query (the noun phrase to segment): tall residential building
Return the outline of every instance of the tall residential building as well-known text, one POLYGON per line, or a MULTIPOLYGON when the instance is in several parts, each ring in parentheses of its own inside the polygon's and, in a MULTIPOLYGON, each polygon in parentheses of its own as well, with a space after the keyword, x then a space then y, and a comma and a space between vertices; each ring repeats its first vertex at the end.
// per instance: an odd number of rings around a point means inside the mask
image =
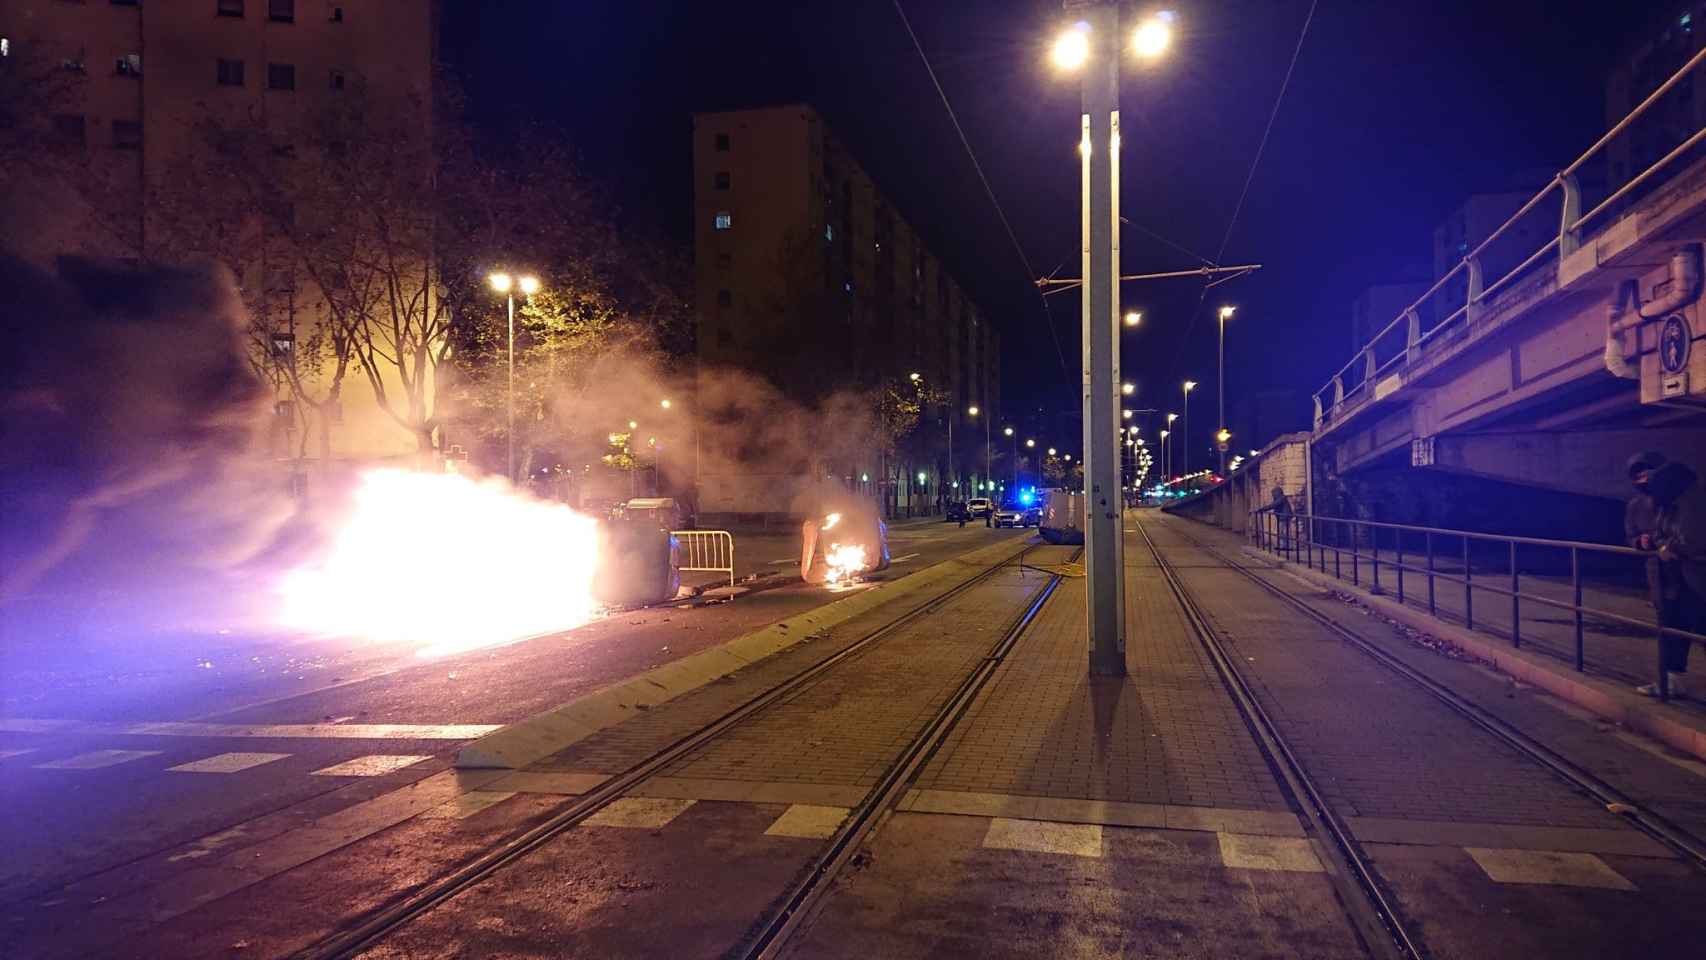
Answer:
MULTIPOLYGON (((161 246, 170 215, 162 207, 162 194, 191 160, 217 168, 221 160, 196 127, 209 123, 266 137, 276 156, 289 157, 305 125, 321 112, 356 94, 393 112, 430 105, 437 44, 438 0, 7 0, 0 8, 0 69, 13 71, 13 89, 30 93, 36 101, 12 109, 48 115, 16 118, 40 131, 48 162, 18 165, 0 177, 0 240, 9 252, 43 264, 64 253, 148 261, 172 258, 161 246)), ((333 456, 368 458, 412 453, 416 440, 381 410, 368 387, 351 379, 341 404, 325 418, 333 456)), ((318 321, 299 306, 311 299, 303 290, 271 297, 265 267, 243 267, 238 277, 256 322, 268 328, 301 330, 318 321)), ((276 455, 302 449, 303 414, 282 392, 276 455)), ((259 248, 266 239, 252 229, 241 243, 259 248)))
MULTIPOLYGON (((1706 0, 1673 0, 1655 5, 1639 19, 1608 76, 1606 87, 1607 128, 1618 123, 1706 45, 1706 0)), ((1706 71, 1697 70, 1685 78, 1624 133, 1607 145, 1608 187, 1614 190, 1648 168, 1706 124, 1706 71)))
MULTIPOLYGON (((698 362, 704 372, 733 369, 765 379, 801 409, 813 409, 837 392, 908 383, 913 372, 941 396, 894 463, 871 456, 807 467, 861 487, 898 512, 921 511, 987 482, 983 421, 1000 413, 999 336, 971 299, 815 111, 804 104, 696 115, 693 136, 695 270, 698 362), (952 469, 947 436, 953 431, 952 469)), ((797 472, 794 465, 747 467, 731 457, 701 466, 700 510, 709 513, 788 513, 787 494, 746 478, 797 472)), ((999 420, 990 420, 998 454, 1004 447, 999 420)), ((997 481, 1008 470, 998 462, 990 472, 997 481)))

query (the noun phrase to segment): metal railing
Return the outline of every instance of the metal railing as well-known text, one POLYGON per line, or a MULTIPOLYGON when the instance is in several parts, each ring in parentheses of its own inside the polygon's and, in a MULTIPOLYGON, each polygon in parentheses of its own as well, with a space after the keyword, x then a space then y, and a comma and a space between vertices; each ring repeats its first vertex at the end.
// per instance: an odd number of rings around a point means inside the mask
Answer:
MULTIPOLYGON (((1440 617, 1437 584, 1461 585, 1463 626, 1475 630, 1475 591, 1509 599, 1510 628, 1508 638, 1514 647, 1522 647, 1522 604, 1529 603, 1570 613, 1574 639, 1574 669, 1585 671, 1585 637, 1588 619, 1651 631, 1658 651, 1656 689, 1660 700, 1668 699, 1670 691, 1659 639, 1670 635, 1706 646, 1706 635, 1583 604, 1583 558, 1611 557, 1644 564, 1654 554, 1619 545, 1490 534, 1453 529, 1278 512, 1272 505, 1250 511, 1246 537, 1254 546, 1361 587, 1364 564, 1371 566, 1370 593, 1387 593, 1381 577, 1383 567, 1390 577, 1399 604, 1406 603, 1405 573, 1425 577, 1427 613, 1440 617), (1556 550, 1567 554, 1570 603, 1523 590, 1519 551, 1524 548, 1556 550), (1494 579, 1474 577, 1475 544, 1484 558, 1489 544, 1503 557, 1505 570, 1494 579), (1442 557, 1460 565, 1460 571, 1439 568, 1442 557), (1348 556, 1350 569, 1348 579, 1343 567, 1348 556), (1455 548, 1446 553, 1437 548, 1442 545, 1455 548), (1383 538, 1388 549, 1382 557, 1383 538)), ((1543 576, 1531 570, 1527 575, 1533 582, 1543 576)))
POLYGON ((1664 156, 1641 171, 1585 213, 1581 212, 1582 192, 1576 176, 1584 166, 1706 60, 1704 47, 1578 158, 1557 175, 1373 337, 1313 395, 1315 427, 1335 418, 1347 403, 1361 403, 1372 397, 1384 375, 1419 358, 1427 343, 1463 320, 1473 320, 1481 313, 1488 298, 1517 279, 1544 258, 1556 254, 1559 260, 1574 253, 1580 246, 1583 227, 1599 217, 1684 154, 1706 140, 1706 127, 1696 131, 1664 156), (1558 232, 1547 243, 1489 284, 1483 274, 1483 254, 1555 192, 1561 195, 1558 232), (1422 314, 1431 311, 1433 297, 1461 276, 1466 278, 1463 304, 1423 331, 1422 314), (1405 332, 1401 344, 1388 343, 1388 336, 1401 329, 1405 332), (1381 355, 1389 350, 1392 354, 1382 361, 1381 355))
POLYGON ((679 570, 694 572, 727 572, 731 589, 735 582, 735 558, 733 537, 729 531, 719 530, 670 531, 680 544, 682 561, 679 570))

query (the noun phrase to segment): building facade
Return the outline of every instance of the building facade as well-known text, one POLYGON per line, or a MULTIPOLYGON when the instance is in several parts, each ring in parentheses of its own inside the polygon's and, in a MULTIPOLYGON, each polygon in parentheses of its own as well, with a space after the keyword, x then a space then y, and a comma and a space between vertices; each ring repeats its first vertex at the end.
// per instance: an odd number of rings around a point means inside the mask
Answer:
POLYGON ((1000 412, 999 336, 970 297, 812 108, 787 106, 696 115, 693 136, 695 273, 698 363, 702 379, 735 370, 775 387, 800 416, 821 416, 841 396, 897 389, 902 395, 930 392, 918 426, 891 456, 875 450, 825 451, 822 463, 775 463, 748 456, 702 456, 699 509, 708 513, 791 513, 788 476, 832 478, 864 490, 898 514, 924 512, 1007 475, 1000 412), (756 490, 750 476, 767 477, 768 491, 756 490))
MULTIPOLYGON (((168 238, 176 218, 165 196, 181 188, 181 173, 192 163, 216 169, 219 161, 198 129, 208 124, 265 138, 275 158, 290 158, 316 115, 355 95, 394 111, 431 106, 439 8, 434 0, 177 0, 145 3, 140 0, 8 0, 0 9, 0 64, 35 101, 28 108, 47 148, 39 165, 18 164, 0 183, 0 232, 8 252, 45 265, 64 253, 147 262, 178 259, 168 238)), ((279 404, 272 452, 281 458, 304 454, 363 459, 408 455, 416 450, 416 439, 381 409, 369 385, 352 376, 341 396, 315 423, 274 376, 279 404), (323 431, 324 442, 304 443, 311 429, 323 431)), ((293 348, 321 320, 310 305, 321 298, 295 278, 278 284, 262 253, 269 239, 258 222, 233 226, 236 278, 258 332, 255 343, 279 345, 258 367, 290 361, 293 348)))

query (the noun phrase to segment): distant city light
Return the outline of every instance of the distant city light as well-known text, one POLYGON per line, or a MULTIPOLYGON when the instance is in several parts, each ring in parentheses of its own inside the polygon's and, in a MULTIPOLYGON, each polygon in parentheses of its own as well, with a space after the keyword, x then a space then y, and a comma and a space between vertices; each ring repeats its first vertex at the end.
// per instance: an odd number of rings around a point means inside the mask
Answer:
POLYGON ((1124 322, 1126 326, 1131 327, 1138 326, 1141 322, 1142 316, 1141 312, 1133 311, 1125 313, 1124 322))
POLYGON ((530 276, 523 276, 518 279, 517 284, 523 295, 530 296, 537 292, 540 287, 539 281, 536 277, 530 276))
POLYGON ((496 272, 489 275, 488 280, 491 286, 496 292, 503 293, 507 293, 512 289, 513 283, 513 279, 509 274, 501 272, 496 272))
POLYGON ((1133 49, 1141 58, 1152 59, 1161 55, 1171 43, 1171 28, 1168 22, 1173 18, 1171 12, 1162 12, 1140 24, 1133 33, 1133 49))
POLYGON ((1132 395, 1135 391, 1135 384, 1128 382, 1122 384, 1121 389, 1121 393, 1124 395, 1132 395))

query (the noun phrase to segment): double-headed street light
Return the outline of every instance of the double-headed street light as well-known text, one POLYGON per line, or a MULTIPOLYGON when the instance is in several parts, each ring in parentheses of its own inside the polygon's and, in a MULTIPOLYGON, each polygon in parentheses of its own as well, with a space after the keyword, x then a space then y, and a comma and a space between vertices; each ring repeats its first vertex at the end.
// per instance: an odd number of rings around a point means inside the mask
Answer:
MULTIPOLYGON (((1079 18, 1053 43, 1052 60, 1059 69, 1079 72, 1082 81, 1079 138, 1083 217, 1082 310, 1084 353, 1083 414, 1085 485, 1085 550, 1091 674, 1119 676, 1125 674, 1124 582, 1120 448, 1113 442, 1120 422, 1118 336, 1119 324, 1119 150, 1121 138, 1118 96, 1122 47, 1141 58, 1154 59, 1166 49, 1171 35, 1171 13, 1161 13, 1145 20, 1130 34, 1121 33, 1118 3, 1066 0, 1065 7, 1079 18)), ((1125 320, 1129 327, 1141 321, 1134 313, 1125 320)))
POLYGON ((514 395, 515 328, 514 323, 515 300, 514 293, 518 287, 523 296, 531 296, 539 290, 539 279, 530 275, 522 275, 518 279, 505 272, 494 272, 488 275, 488 282, 496 292, 506 295, 508 308, 508 378, 506 396, 508 463, 508 476, 512 484, 516 482, 514 395))

